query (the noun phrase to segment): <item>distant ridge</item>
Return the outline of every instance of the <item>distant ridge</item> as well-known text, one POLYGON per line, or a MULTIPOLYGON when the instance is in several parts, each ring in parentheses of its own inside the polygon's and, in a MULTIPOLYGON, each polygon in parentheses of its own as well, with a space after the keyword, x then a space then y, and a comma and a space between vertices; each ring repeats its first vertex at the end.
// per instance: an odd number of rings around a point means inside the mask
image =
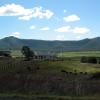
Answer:
POLYGON ((22 46, 26 45, 30 47, 35 50, 44 50, 59 51, 76 51, 91 50, 100 50, 100 37, 98 37, 90 39, 85 39, 77 41, 63 41, 53 40, 55 41, 42 40, 26 39, 21 39, 11 36, 10 37, 6 37, 2 39, 0 39, 0 47, 1 51, 3 49, 7 50, 14 49, 14 50, 17 49, 18 49, 18 50, 22 48, 22 46))

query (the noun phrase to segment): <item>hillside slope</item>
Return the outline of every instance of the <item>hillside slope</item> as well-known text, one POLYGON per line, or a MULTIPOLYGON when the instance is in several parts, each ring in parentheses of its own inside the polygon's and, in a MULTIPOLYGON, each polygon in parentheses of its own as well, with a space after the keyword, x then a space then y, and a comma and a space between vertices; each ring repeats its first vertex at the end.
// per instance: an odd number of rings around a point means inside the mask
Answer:
POLYGON ((42 40, 26 39, 21 39, 17 38, 10 36, 12 37, 8 37, 1 39, 0 40, 0 49, 7 49, 5 50, 12 49, 19 49, 23 46, 26 45, 32 48, 32 49, 39 50, 46 50, 61 51, 75 51, 79 50, 77 51, 82 50, 100 50, 100 37, 95 38, 91 39, 87 39, 76 41, 55 41, 57 40, 53 41, 42 40))

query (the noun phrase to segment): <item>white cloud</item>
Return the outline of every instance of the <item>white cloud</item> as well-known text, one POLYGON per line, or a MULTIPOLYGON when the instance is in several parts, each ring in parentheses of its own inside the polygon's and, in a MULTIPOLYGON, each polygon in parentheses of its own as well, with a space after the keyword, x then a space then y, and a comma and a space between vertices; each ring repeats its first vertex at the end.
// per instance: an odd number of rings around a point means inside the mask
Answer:
POLYGON ((67 16, 63 18, 66 22, 72 22, 80 20, 80 17, 74 14, 73 15, 67 16))
POLYGON ((48 27, 44 27, 39 30, 46 31, 50 30, 50 28, 48 27))
POLYGON ((28 15, 32 13, 31 9, 26 9, 20 5, 12 4, 6 4, 8 5, 1 6, 0 9, 0 16, 17 16, 28 15))
POLYGON ((47 19, 51 18, 54 14, 53 12, 47 9, 43 9, 42 7, 36 7, 28 9, 24 8, 23 6, 12 3, 13 4, 7 4, 3 6, 0 7, 0 16, 18 16, 19 19, 24 20, 29 20, 33 18, 38 18, 42 19, 43 18, 47 18, 47 19))
POLYGON ((57 32, 70 32, 70 28, 72 27, 69 26, 63 26, 54 30, 57 32))
POLYGON ((81 39, 81 36, 76 36, 76 39, 81 39))
POLYGON ((54 13, 49 10, 43 10, 43 8, 41 7, 36 7, 32 10, 34 11, 33 16, 36 17, 42 18, 45 17, 49 19, 50 17, 51 19, 51 17, 53 14, 54 13))
POLYGON ((82 34, 86 34, 86 33, 90 32, 90 29, 89 29, 85 27, 74 27, 76 28, 72 29, 72 32, 75 33, 82 34))
POLYGON ((26 16, 22 16, 17 19, 23 20, 27 20, 27 21, 31 19, 32 19, 33 16, 31 15, 24 15, 26 16))
POLYGON ((20 37, 20 34, 22 33, 16 32, 13 33, 12 32, 10 36, 19 37, 20 37))
POLYGON ((71 28, 71 26, 63 26, 61 27, 56 29, 53 31, 64 33, 69 33, 67 32, 72 33, 74 33, 82 35, 86 34, 90 32, 90 29, 86 27, 77 27, 71 28))
POLYGON ((55 40, 64 40, 65 38, 65 36, 63 35, 57 35, 55 38, 55 40))
POLYGON ((33 25, 29 27, 31 28, 29 29, 33 30, 37 27, 33 25))

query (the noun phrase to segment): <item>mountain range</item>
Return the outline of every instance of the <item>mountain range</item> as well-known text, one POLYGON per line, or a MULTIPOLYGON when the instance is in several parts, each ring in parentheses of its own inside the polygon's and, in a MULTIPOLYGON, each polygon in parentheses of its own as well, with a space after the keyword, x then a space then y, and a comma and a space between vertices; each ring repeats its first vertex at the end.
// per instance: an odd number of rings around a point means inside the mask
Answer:
POLYGON ((49 51, 47 50, 56 51, 81 51, 86 50, 84 51, 91 50, 100 50, 100 37, 98 37, 90 39, 86 39, 75 41, 61 41, 53 40, 55 41, 42 40, 26 39, 21 39, 11 36, 10 37, 6 37, 2 39, 0 39, 0 49, 3 50, 11 50, 9 49, 14 50, 18 49, 16 50, 18 50, 22 48, 22 46, 29 46, 31 49, 36 50, 45 50, 49 51))

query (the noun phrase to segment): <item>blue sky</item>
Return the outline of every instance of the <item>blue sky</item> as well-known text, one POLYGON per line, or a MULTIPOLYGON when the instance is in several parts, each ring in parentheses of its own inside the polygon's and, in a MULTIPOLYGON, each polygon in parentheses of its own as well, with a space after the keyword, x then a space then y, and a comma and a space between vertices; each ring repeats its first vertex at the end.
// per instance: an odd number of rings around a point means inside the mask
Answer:
POLYGON ((92 38, 100 36, 100 22, 99 24, 100 16, 100 0, 0 0, 0 38, 2 38, 8 36, 14 36, 19 38, 32 39, 52 40, 78 40, 86 38, 92 38))

